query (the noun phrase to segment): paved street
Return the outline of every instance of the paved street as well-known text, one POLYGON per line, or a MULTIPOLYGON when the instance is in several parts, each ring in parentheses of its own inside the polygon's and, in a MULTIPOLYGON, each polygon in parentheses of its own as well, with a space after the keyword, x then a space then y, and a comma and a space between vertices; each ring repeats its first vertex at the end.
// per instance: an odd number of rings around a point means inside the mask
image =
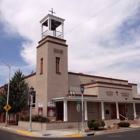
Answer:
POLYGON ((121 132, 113 133, 98 135, 91 136, 87 137, 71 138, 52 138, 48 137, 50 138, 44 137, 46 138, 40 137, 36 138, 34 137, 30 137, 19 135, 18 134, 9 132, 2 129, 0 129, 0 140, 40 140, 49 139, 47 140, 51 139, 64 140, 69 139, 78 140, 76 139, 83 140, 139 140, 140 138, 140 129, 137 129, 129 131, 121 132))

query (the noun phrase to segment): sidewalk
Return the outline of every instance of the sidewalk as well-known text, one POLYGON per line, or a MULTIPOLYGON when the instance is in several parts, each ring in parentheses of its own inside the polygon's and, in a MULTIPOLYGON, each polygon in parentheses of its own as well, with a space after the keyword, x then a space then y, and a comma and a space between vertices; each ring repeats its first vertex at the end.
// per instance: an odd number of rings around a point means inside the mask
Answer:
POLYGON ((92 135, 97 135, 110 133, 119 132, 134 130, 138 128, 140 128, 140 125, 132 124, 134 125, 130 124, 132 125, 128 128, 124 128, 109 130, 102 130, 98 131, 96 130, 95 132, 95 130, 88 132, 82 132, 78 133, 78 130, 76 128, 66 129, 52 130, 42 131, 38 131, 32 130, 34 131, 30 132, 26 129, 18 126, 12 125, 8 125, 6 128, 4 123, 0 123, 0 128, 10 131, 23 135, 35 137, 54 137, 52 138, 61 137, 80 137, 92 135))

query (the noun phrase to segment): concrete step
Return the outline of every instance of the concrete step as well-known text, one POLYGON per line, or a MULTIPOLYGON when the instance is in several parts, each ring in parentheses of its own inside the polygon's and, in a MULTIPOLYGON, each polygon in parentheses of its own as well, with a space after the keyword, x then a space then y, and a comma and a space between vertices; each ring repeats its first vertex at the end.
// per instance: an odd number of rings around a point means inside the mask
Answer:
POLYGON ((129 122, 131 124, 137 124, 139 123, 135 120, 130 120, 126 121, 129 122))

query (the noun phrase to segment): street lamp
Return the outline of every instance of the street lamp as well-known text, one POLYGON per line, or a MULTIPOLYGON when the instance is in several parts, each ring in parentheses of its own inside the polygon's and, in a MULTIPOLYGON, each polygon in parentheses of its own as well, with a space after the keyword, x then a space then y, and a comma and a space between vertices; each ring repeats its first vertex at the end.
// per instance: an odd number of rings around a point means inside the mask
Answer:
POLYGON ((33 100, 34 92, 34 88, 32 86, 30 89, 30 93, 29 91, 30 95, 30 113, 29 126, 29 130, 31 133, 32 129, 32 110, 33 100))
MULTIPOLYGON (((9 72, 8 85, 7 98, 7 106, 9 103, 9 97, 10 83, 10 76, 11 66, 2 60, 0 60, 2 62, 9 68, 9 72)), ((5 127, 7 127, 7 123, 8 115, 8 111, 6 111, 5 123, 5 127)))
POLYGON ((82 132, 84 132, 84 117, 83 104, 83 98, 84 90, 84 86, 81 86, 80 89, 82 94, 81 95, 82 100, 81 98, 82 101, 82 132))

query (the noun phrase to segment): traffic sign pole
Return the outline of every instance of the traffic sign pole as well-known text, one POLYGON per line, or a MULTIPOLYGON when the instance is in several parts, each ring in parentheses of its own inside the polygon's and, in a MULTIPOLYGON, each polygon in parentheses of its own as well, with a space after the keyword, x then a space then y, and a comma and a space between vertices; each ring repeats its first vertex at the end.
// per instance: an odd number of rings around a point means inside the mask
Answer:
POLYGON ((79 120, 80 115, 79 117, 80 111, 80 104, 81 100, 77 100, 76 103, 77 101, 77 106, 76 107, 78 114, 78 134, 79 132, 79 127, 80 129, 79 124, 80 118, 79 120))
POLYGON ((4 108, 6 111, 7 113, 11 108, 12 107, 8 104, 7 103, 4 107, 4 108))

